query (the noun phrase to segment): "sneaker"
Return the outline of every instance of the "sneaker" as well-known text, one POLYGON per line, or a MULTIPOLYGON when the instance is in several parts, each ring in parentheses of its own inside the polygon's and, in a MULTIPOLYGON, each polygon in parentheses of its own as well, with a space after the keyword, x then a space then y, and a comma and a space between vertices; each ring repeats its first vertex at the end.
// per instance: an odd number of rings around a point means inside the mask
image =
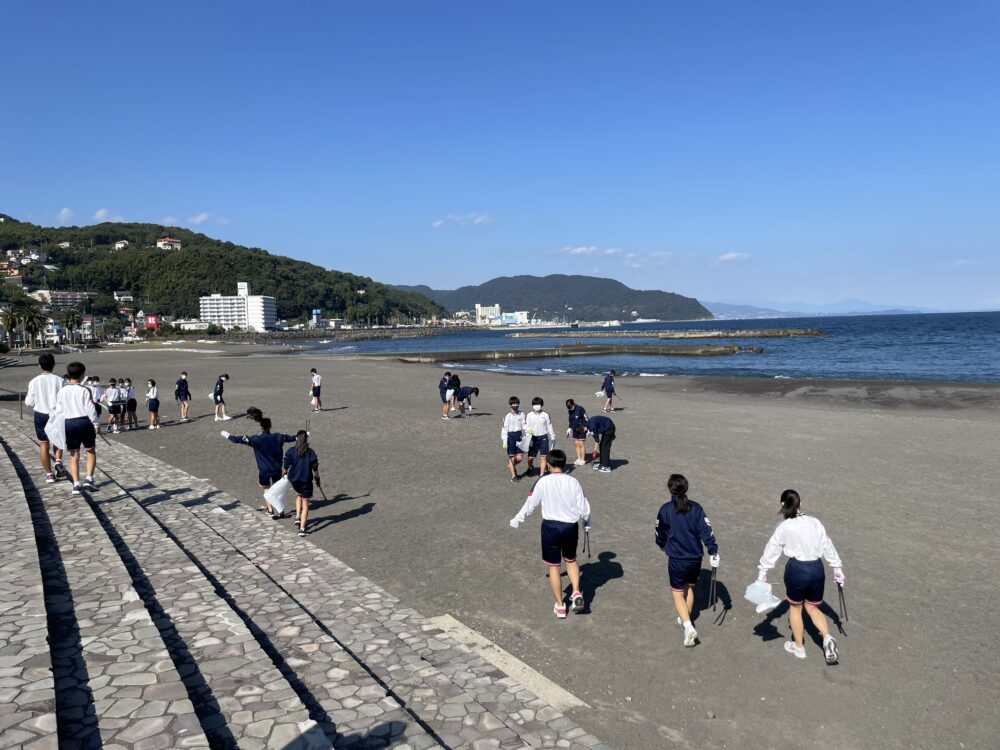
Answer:
POLYGON ((45 482, 48 483, 53 483, 57 480, 52 472, 46 474, 46 477, 45 482))
POLYGON ((449 417, 450 416, 444 415, 440 418, 443 420, 448 420, 451 418, 449 417))
POLYGON ((806 659, 807 655, 803 647, 799 647, 791 640, 785 642, 784 646, 785 650, 800 659, 806 659))
POLYGON ((578 612, 583 609, 585 604, 583 595, 579 592, 574 592, 571 597, 571 608, 573 612, 578 612))
POLYGON ((215 422, 221 421, 221 418, 217 416, 215 416, 214 419, 215 422))
POLYGON ((92 477, 86 477, 83 482, 84 489, 92 490, 96 490, 97 486, 94 481, 92 477))
POLYGON ((511 483, 517 483, 521 480, 521 476, 520 475, 516 475, 510 478, 511 483))
POLYGON ((559 603, 553 605, 553 612, 555 616, 559 619, 566 619, 567 615, 567 611, 566 607, 564 603, 559 603))
POLYGON ((824 646, 824 650, 825 660, 827 664, 836 664, 839 659, 839 654, 835 637, 829 636, 825 639, 824 646))
POLYGON ((155 424, 155 429, 161 429, 161 425, 157 424, 156 426, 155 424))
POLYGON ((72 490, 72 494, 79 495, 82 493, 82 485, 78 482, 73 484, 72 490))
POLYGON ((682 621, 680 617, 678 616, 676 619, 676 623, 678 626, 682 626, 682 621))
POLYGON ((577 466, 584 466, 586 462, 582 459, 578 459, 574 461, 574 465, 577 466))
POLYGON ((601 466, 596 470, 600 473, 610 473, 611 469, 609 467, 605 466, 601 466))
POLYGON ((148 429, 151 430, 155 429, 155 425, 150 425, 149 424, 148 429))
POLYGON ((298 532, 298 536, 301 538, 306 536, 307 532, 303 529, 300 528, 298 532))
POLYGON ((683 643, 685 647, 694 647, 698 638, 698 634, 696 630, 692 627, 685 630, 683 643))

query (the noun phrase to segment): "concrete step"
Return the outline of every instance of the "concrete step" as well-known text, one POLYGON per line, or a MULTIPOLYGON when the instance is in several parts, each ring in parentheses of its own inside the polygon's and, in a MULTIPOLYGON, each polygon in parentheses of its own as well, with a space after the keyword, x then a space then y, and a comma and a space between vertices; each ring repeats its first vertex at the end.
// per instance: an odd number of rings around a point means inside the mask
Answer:
POLYGON ((181 503, 263 573, 282 588, 346 650, 352 654, 447 745, 453 747, 471 746, 474 741, 489 742, 492 747, 565 747, 577 750, 606 746, 520 684, 427 621, 424 617, 326 552, 288 533, 291 521, 275 522, 203 481, 118 443, 104 457, 109 471, 124 471, 141 461, 144 479, 157 490, 144 497, 142 488, 128 489, 151 511, 154 504, 181 503))
POLYGON ((157 627, 150 617, 110 539, 80 497, 71 495, 68 482, 37 486, 26 468, 37 463, 37 447, 6 426, 3 431, 5 448, 18 473, 40 546, 39 567, 44 580, 49 646, 54 681, 56 725, 44 724, 50 741, 56 735, 60 747, 127 746, 142 740, 182 747, 208 746, 193 706, 157 627))

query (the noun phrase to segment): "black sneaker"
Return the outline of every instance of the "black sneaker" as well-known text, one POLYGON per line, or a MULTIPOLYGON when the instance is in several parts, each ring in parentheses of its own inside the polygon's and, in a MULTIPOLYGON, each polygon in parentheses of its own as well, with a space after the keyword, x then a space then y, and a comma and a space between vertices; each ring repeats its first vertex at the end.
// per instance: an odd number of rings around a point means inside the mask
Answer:
POLYGON ((308 534, 307 533, 304 529, 299 529, 298 534, 300 538, 304 537, 308 534))
POLYGON ((88 490, 98 490, 97 486, 92 477, 86 477, 83 482, 83 487, 88 490))
POLYGON ((72 494, 77 495, 82 494, 82 485, 78 482, 73 484, 72 490, 72 494))

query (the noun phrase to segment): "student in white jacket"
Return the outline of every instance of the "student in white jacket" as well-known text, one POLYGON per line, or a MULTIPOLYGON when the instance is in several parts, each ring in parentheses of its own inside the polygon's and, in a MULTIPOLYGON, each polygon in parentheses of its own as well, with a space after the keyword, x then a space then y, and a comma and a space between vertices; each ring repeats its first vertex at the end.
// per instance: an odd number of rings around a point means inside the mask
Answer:
POLYGON ((563 473, 567 458, 563 451, 555 449, 549 453, 551 473, 537 481, 520 511, 510 522, 510 526, 516 529, 540 504, 542 509, 541 546, 543 563, 548 567, 548 578, 555 601, 553 612, 558 619, 566 619, 567 609, 562 590, 561 575, 561 563, 565 560, 567 573, 572 586, 570 605, 573 611, 577 612, 584 608, 585 602, 580 589, 580 570, 576 560, 579 531, 579 521, 583 520, 585 532, 591 529, 591 508, 579 482, 574 478, 563 473))
POLYGON ((784 572, 784 582, 789 609, 789 619, 794 639, 785 643, 785 650, 800 659, 806 659, 804 643, 803 607, 822 637, 825 659, 828 664, 837 663, 839 656, 836 641, 830 633, 826 616, 821 612, 825 582, 825 573, 821 558, 825 558, 832 568, 834 581, 842 586, 845 580, 841 560, 823 525, 819 520, 802 514, 800 497, 796 490, 784 490, 781 496, 781 512, 785 519, 776 528, 766 546, 759 563, 759 581, 766 581, 767 571, 773 568, 783 552, 789 559, 784 572))
POLYGON ((555 449, 555 432, 549 415, 543 410, 544 402, 541 397, 533 397, 532 402, 532 411, 526 415, 525 425, 527 432, 531 439, 528 454, 528 466, 525 477, 532 471, 535 458, 539 457, 540 462, 539 471, 539 476, 544 476, 547 469, 547 457, 551 448, 555 449))
POLYGON ((511 482, 516 484, 521 478, 517 473, 516 466, 524 457, 519 444, 523 439, 525 427, 525 415, 519 411, 519 398, 512 395, 509 399, 509 411, 505 416, 501 429, 500 439, 502 447, 506 449, 511 482))
POLYGON ((50 417, 55 411, 57 396, 64 384, 63 379, 53 373, 55 362, 53 355, 47 353, 39 356, 38 363, 42 372, 30 381, 24 404, 33 408, 35 433, 38 441, 40 462, 46 474, 46 483, 55 482, 58 476, 65 474, 62 462, 62 450, 55 448, 55 468, 50 462, 48 437, 45 432, 45 427, 50 417))

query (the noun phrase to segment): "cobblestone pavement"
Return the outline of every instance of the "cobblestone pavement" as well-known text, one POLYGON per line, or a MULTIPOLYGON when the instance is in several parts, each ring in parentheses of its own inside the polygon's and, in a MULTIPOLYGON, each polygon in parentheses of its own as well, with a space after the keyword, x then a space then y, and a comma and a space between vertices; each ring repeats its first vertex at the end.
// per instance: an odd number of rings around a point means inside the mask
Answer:
MULTIPOLYGON (((410 608, 327 553, 278 529, 278 525, 210 484, 118 443, 100 449, 101 489, 90 497, 93 519, 111 537, 145 600, 157 602, 176 638, 174 650, 189 649, 187 668, 199 670, 210 691, 192 690, 191 675, 181 670, 195 703, 216 701, 213 710, 220 727, 200 716, 212 745, 227 740, 212 733, 229 732, 229 740, 243 747, 275 747, 278 726, 305 726, 307 738, 328 737, 335 747, 419 749, 434 746, 475 749, 532 747, 605 750, 606 745, 410 608), (269 714, 279 708, 295 721, 269 714)), ((16 450, 27 453, 31 442, 15 436, 16 450)), ((68 497, 67 486, 55 486, 68 497)))

